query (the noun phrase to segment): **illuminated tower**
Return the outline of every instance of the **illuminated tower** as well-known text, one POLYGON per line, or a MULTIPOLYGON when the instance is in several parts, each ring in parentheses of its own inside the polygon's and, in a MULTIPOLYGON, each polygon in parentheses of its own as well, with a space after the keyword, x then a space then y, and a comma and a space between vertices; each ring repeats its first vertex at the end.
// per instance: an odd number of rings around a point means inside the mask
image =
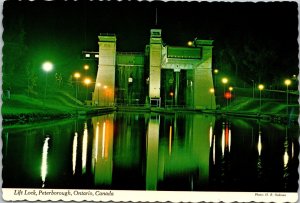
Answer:
POLYGON ((202 56, 198 65, 194 67, 193 86, 193 91, 194 93, 193 98, 194 108, 210 108, 210 106, 214 109, 216 108, 215 97, 215 95, 212 96, 210 92, 209 93, 209 89, 213 88, 212 65, 212 51, 213 45, 212 47, 213 40, 195 40, 195 47, 198 47, 202 49, 202 56))
POLYGON ((156 103, 159 107, 160 105, 160 95, 161 75, 161 69, 162 51, 162 47, 161 30, 159 29, 151 29, 150 44, 149 63, 149 96, 151 104, 156 103))
POLYGON ((100 106, 110 106, 114 105, 115 91, 115 84, 116 50, 116 36, 113 34, 101 34, 98 36, 99 42, 98 41, 99 47, 99 57, 98 68, 94 91, 93 96, 93 104, 97 104, 100 106))

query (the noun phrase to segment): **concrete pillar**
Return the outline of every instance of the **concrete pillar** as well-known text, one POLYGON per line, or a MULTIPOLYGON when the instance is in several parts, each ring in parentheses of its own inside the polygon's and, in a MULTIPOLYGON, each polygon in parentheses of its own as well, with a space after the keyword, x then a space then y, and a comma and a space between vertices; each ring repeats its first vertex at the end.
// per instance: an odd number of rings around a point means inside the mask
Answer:
POLYGON ((160 95, 161 75, 161 69, 162 51, 162 47, 161 30, 159 29, 151 29, 150 44, 150 50, 149 57, 150 55, 149 62, 149 95, 150 101, 154 99, 160 101, 160 95))
POLYGON ((215 99, 215 95, 211 96, 209 89, 215 87, 213 86, 212 65, 212 48, 213 48, 212 44, 213 40, 197 40, 196 43, 196 47, 201 47, 202 49, 202 56, 201 60, 199 64, 194 70, 193 86, 194 100, 194 108, 209 108, 215 109, 216 107, 215 99))
POLYGON ((116 58, 116 36, 111 34, 107 35, 102 35, 98 36, 99 40, 98 45, 99 43, 99 58, 97 76, 95 84, 95 87, 93 95, 93 104, 98 103, 98 95, 99 97, 99 106, 110 106, 114 105, 115 89, 115 80, 116 58))

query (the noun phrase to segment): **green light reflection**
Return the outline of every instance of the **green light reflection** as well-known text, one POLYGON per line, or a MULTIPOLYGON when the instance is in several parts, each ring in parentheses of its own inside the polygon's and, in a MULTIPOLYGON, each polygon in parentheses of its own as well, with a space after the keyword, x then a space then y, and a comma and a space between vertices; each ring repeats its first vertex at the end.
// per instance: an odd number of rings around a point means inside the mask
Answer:
POLYGON ((48 142, 50 138, 46 137, 44 142, 42 154, 42 160, 41 169, 41 173, 42 183, 43 181, 42 187, 46 186, 45 185, 45 182, 47 174, 47 163, 48 149, 49 147, 48 142))

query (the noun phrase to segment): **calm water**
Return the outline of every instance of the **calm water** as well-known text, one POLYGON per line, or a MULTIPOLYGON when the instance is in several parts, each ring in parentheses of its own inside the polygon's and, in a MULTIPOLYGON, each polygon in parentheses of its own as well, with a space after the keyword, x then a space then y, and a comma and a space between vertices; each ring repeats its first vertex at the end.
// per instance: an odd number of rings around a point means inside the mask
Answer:
POLYGON ((299 151, 298 134, 298 126, 283 126, 276 124, 233 118, 217 118, 213 116, 197 114, 180 114, 172 115, 121 113, 115 113, 88 118, 73 119, 15 128, 4 128, 2 133, 3 145, 3 188, 82 188, 143 190, 222 191, 285 191, 296 192, 298 188, 298 155, 299 151))

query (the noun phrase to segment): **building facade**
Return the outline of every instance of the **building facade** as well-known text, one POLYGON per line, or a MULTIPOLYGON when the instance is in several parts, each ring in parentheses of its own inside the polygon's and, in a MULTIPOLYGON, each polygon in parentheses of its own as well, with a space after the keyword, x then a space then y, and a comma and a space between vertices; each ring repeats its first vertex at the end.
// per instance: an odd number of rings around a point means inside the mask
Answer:
POLYGON ((212 40, 201 40, 195 39, 192 46, 183 47, 164 45, 163 43, 160 29, 151 29, 149 43, 145 48, 145 52, 137 53, 139 52, 117 52, 116 47, 117 39, 115 35, 99 35, 99 49, 98 68, 92 100, 93 104, 101 106, 128 105, 148 105, 162 107, 174 106, 198 109, 216 109, 215 97, 214 92, 210 90, 213 89, 212 64, 212 40))

